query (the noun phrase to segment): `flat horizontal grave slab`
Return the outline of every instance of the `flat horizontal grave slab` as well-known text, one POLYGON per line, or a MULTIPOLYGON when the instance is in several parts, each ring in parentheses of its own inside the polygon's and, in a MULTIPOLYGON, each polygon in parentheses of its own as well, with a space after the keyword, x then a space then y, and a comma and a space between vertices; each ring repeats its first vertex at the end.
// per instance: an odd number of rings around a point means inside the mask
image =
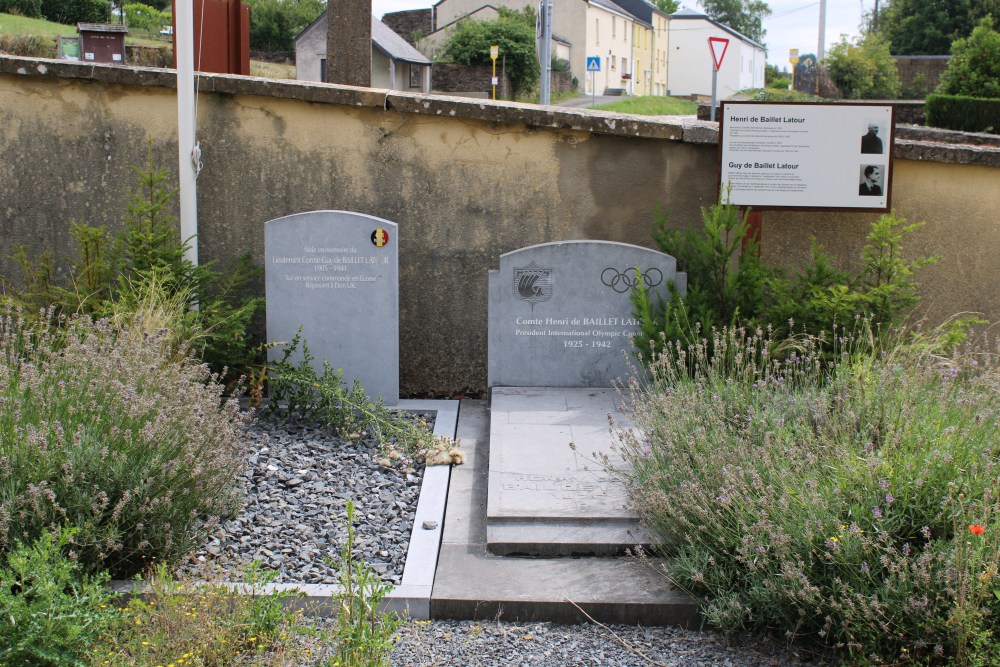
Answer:
POLYGON ((616 470, 625 470, 626 463, 613 449, 608 417, 609 413, 617 424, 628 425, 617 391, 609 388, 557 388, 493 387, 490 414, 490 455, 486 534, 488 552, 498 555, 556 556, 619 554, 638 544, 648 544, 635 514, 627 507, 625 488, 617 477, 605 468, 604 459, 616 470))

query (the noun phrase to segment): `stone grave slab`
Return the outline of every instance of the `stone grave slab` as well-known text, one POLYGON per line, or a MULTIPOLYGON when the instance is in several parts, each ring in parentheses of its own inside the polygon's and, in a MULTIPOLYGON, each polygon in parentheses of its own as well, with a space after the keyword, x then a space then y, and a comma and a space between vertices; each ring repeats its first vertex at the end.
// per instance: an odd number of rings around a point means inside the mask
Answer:
MULTIPOLYGON (((290 341, 301 326, 303 340, 307 342, 317 370, 321 370, 324 360, 344 371, 344 380, 350 385, 356 378, 369 396, 382 398, 386 405, 397 405, 399 398, 399 293, 398 228, 396 223, 360 213, 340 211, 312 211, 271 220, 265 224, 265 271, 267 338, 269 342, 290 341)), ((269 351, 269 359, 281 358, 283 350, 277 347, 269 351)))
POLYGON ((610 555, 646 541, 636 516, 627 508, 625 490, 616 477, 605 469, 600 457, 605 456, 615 469, 625 470, 625 461, 613 450, 608 415, 627 428, 629 424, 616 391, 608 388, 537 388, 493 387, 490 411, 490 456, 487 510, 487 542, 490 552, 499 555, 610 555))
POLYGON ((489 272, 488 386, 611 387, 614 380, 630 374, 631 337, 639 325, 632 317, 630 289, 639 282, 667 299, 671 281, 683 295, 686 289, 686 274, 676 272, 675 258, 648 248, 606 241, 567 241, 526 247, 500 256, 500 268, 489 272))

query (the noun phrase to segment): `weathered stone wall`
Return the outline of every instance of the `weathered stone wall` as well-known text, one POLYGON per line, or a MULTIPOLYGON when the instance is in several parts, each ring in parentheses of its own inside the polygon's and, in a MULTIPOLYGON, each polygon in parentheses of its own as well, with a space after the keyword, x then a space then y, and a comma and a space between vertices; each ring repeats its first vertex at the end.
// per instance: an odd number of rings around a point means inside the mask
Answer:
POLYGON ((431 8, 392 12, 384 14, 381 21, 414 47, 419 38, 433 33, 433 14, 431 8))
MULTIPOLYGON (((263 264, 263 224, 270 219, 307 210, 336 209, 367 213, 399 223, 402 392, 486 386, 487 271, 498 266, 500 254, 531 244, 572 239, 600 239, 649 245, 653 209, 667 207, 674 227, 699 224, 699 208, 715 201, 718 172, 715 124, 516 104, 224 75, 199 76, 198 133, 205 167, 198 180, 199 250, 202 260, 223 262, 246 252, 263 264)), ((144 164, 149 137, 156 162, 177 178, 175 75, 170 71, 0 57, 0 270, 0 275, 20 275, 9 256, 15 243, 62 258, 71 256, 70 221, 119 228, 135 181, 131 166, 144 164)), ((942 255, 942 260, 918 275, 924 297, 920 310, 933 325, 960 311, 977 311, 1000 320, 1000 273, 994 269, 1000 243, 999 149, 987 146, 964 147, 897 139, 893 204, 901 216, 928 223, 912 235, 907 252, 942 255)), ((764 212, 763 251, 765 259, 793 267, 807 261, 813 237, 843 265, 856 262, 874 213, 764 212)))
POLYGON ((896 63, 901 85, 901 99, 922 99, 935 90, 947 66, 951 56, 892 56, 896 63))
MULTIPOLYGON (((435 62, 432 68, 432 86, 434 91, 443 93, 456 92, 468 93, 472 92, 492 95, 492 66, 472 66, 435 62)), ((496 93, 498 99, 510 99, 512 88, 508 77, 504 76, 498 65, 497 74, 499 80, 496 93)))

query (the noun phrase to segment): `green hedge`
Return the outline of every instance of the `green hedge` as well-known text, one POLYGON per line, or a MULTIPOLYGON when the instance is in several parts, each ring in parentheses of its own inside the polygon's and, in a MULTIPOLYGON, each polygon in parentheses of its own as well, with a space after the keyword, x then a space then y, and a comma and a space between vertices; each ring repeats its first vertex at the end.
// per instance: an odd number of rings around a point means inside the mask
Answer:
POLYGON ((926 122, 929 126, 970 132, 987 132, 1000 133, 1000 99, 987 99, 964 96, 936 94, 929 94, 925 102, 925 112, 926 122))

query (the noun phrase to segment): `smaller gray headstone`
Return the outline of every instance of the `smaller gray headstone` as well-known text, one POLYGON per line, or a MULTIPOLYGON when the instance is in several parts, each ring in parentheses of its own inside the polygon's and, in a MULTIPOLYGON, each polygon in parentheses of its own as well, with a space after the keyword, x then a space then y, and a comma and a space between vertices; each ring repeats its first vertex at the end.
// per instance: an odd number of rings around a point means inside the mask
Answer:
POLYGON ((489 309, 488 386, 553 387, 611 387, 614 380, 630 374, 631 338, 639 327, 633 318, 630 291, 640 276, 647 287, 668 299, 671 281, 684 295, 686 288, 686 274, 676 272, 676 259, 663 253, 633 245, 603 241, 569 241, 532 246, 501 255, 499 270, 489 271, 489 309))
MULTIPOLYGON (((363 214, 340 211, 313 211, 271 220, 265 224, 265 272, 267 335, 268 342, 291 341, 301 325, 303 340, 307 342, 317 370, 321 369, 324 360, 344 371, 344 379, 349 385, 357 378, 369 396, 382 398, 386 405, 397 405, 399 396, 399 327, 398 236, 396 223, 363 214)), ((281 358, 284 350, 277 348, 269 351, 270 359, 281 358)))

